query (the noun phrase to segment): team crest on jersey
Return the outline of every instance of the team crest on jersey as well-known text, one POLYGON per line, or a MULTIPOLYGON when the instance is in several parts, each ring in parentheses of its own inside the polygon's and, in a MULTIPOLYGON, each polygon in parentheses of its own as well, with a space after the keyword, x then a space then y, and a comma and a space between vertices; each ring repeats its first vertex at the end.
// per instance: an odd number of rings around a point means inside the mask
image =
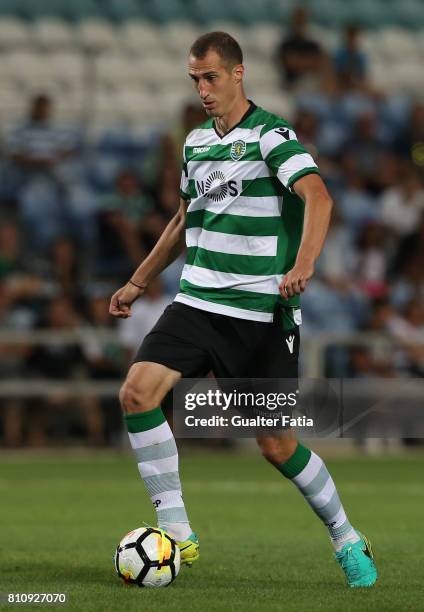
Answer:
POLYGON ((237 161, 241 159, 245 153, 246 151, 246 144, 245 142, 241 140, 237 140, 232 143, 230 153, 231 158, 235 161, 237 161))

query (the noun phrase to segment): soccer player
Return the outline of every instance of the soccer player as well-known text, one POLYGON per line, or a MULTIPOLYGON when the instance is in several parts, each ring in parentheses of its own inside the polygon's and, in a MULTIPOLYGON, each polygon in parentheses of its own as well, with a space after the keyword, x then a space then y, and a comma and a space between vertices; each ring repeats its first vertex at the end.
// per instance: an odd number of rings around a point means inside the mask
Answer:
MULTIPOLYGON (((298 378, 298 365, 300 312, 299 297, 311 277, 327 231, 332 203, 313 159, 298 141, 292 128, 286 121, 256 105, 246 98, 243 87, 244 66, 241 47, 229 34, 214 31, 198 38, 191 47, 188 59, 188 71, 209 119, 187 135, 184 147, 180 207, 153 249, 125 285, 111 297, 110 314, 124 318, 130 316, 132 303, 144 292, 147 285, 187 247, 187 257, 180 283, 180 291, 142 343, 120 393, 120 399, 139 470, 157 512, 158 524, 179 542, 183 563, 190 564, 200 556, 198 540, 190 525, 182 497, 175 440, 161 409, 161 402, 181 377, 200 377, 212 370, 217 378, 298 378)), ((368 540, 350 524, 340 500, 333 480, 321 458, 296 440, 293 430, 258 436, 257 441, 264 457, 295 485, 327 528, 339 563, 351 587, 368 587, 374 584, 377 574, 368 540)))

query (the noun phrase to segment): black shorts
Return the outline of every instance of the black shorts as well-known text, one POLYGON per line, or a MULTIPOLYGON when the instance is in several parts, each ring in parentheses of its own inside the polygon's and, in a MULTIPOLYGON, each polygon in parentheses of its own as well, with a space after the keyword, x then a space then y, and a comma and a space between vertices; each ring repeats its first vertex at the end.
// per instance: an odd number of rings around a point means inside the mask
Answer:
POLYGON ((148 361, 158 363, 180 372, 184 378, 200 378, 212 371, 216 378, 287 378, 298 379, 299 334, 298 325, 287 331, 283 325, 283 307, 278 305, 275 310, 272 324, 236 318, 205 311, 176 302, 168 306, 151 331, 144 339, 135 357, 134 362, 148 361))

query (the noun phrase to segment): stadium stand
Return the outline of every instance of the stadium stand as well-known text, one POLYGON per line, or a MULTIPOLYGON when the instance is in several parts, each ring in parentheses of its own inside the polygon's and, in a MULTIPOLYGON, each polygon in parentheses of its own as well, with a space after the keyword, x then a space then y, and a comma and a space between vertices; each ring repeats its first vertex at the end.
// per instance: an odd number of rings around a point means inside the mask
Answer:
MULTIPOLYGON (((410 340, 423 333, 424 257, 424 73, 421 66, 424 49, 424 3, 418 0, 359 0, 353 4, 332 0, 310 0, 304 3, 304 33, 315 45, 320 60, 287 79, 287 66, 278 62, 278 52, 287 41, 293 44, 295 3, 275 0, 166 0, 39 0, 0 0, 0 263, 0 330, 36 331, 52 300, 62 295, 77 301, 78 329, 90 323, 92 292, 104 300, 122 281, 134 262, 134 247, 123 239, 126 226, 138 239, 138 254, 148 251, 177 206, 181 147, 185 134, 204 118, 184 69, 187 48, 200 32, 213 29, 227 30, 237 38, 245 52, 247 93, 255 102, 291 120, 300 139, 313 154, 336 201, 336 210, 323 257, 303 299, 304 335, 313 339, 324 333, 379 332, 398 345, 395 351, 384 353, 367 344, 353 350, 322 341, 319 374, 363 376, 364 359, 371 375, 423 376, 424 352, 410 340), (137 196, 116 193, 118 176, 132 172, 139 181, 137 196), (30 108, 41 93, 52 103, 44 120, 31 115, 30 108), (115 227, 116 253, 100 235, 106 225, 115 227), (346 25, 358 25, 359 33, 351 48, 346 25), (104 201, 115 202, 104 220, 104 201), (127 218, 134 205, 145 212, 127 218), (71 255, 57 245, 68 240, 71 255)), ((173 294, 181 260, 165 276, 158 304, 173 294)), ((12 375, 26 375, 30 363, 17 351, 12 375)), ((7 352, 0 351, 0 378, 8 377, 7 352)), ((318 373, 316 354, 313 366, 305 364, 307 372, 318 373)), ((124 371, 126 363, 122 363, 113 372, 124 371)), ((108 331, 116 330, 112 320, 108 331)))

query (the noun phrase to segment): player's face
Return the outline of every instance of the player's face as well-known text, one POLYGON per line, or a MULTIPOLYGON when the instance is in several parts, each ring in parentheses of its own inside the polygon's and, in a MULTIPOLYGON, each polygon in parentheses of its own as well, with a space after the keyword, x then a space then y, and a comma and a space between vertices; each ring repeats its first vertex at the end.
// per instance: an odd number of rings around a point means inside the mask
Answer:
POLYGON ((237 95, 238 88, 241 78, 243 69, 242 65, 235 66, 231 69, 224 65, 222 60, 218 54, 211 49, 201 60, 190 55, 188 63, 189 74, 201 99, 202 104, 207 114, 213 117, 221 117, 231 110, 232 106, 237 95))

